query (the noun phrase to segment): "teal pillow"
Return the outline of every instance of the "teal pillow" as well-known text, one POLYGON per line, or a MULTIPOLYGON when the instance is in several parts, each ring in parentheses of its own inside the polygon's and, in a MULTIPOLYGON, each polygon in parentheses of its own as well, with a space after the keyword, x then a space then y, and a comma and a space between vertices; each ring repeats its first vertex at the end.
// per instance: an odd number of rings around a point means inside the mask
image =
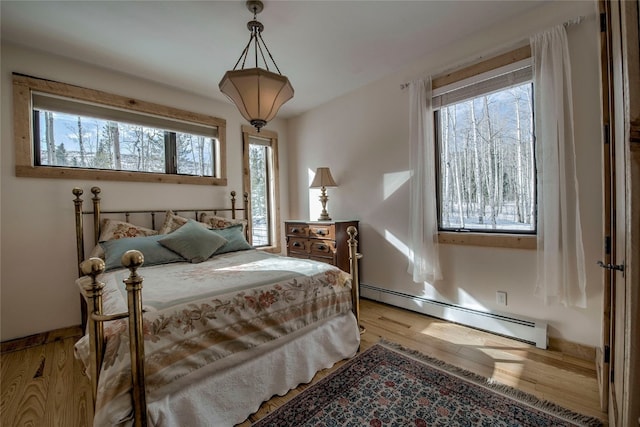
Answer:
POLYGON ((208 231, 213 234, 217 234, 226 239, 226 243, 214 252, 214 255, 224 254, 223 253, 253 249, 253 248, 247 241, 243 232, 243 224, 238 224, 222 229, 216 229, 208 231))
POLYGON ((121 257, 126 251, 134 249, 141 251, 144 257, 144 266, 180 262, 186 261, 183 257, 177 253, 162 246, 158 241, 165 236, 161 235, 155 235, 153 236, 124 238, 102 242, 100 244, 105 253, 105 258, 106 270, 122 268, 121 257))
POLYGON ((202 262, 212 256, 215 251, 227 243, 227 239, 217 234, 213 233, 200 224, 190 219, 188 222, 170 234, 162 236, 158 243, 179 254, 192 263, 197 263, 202 262))

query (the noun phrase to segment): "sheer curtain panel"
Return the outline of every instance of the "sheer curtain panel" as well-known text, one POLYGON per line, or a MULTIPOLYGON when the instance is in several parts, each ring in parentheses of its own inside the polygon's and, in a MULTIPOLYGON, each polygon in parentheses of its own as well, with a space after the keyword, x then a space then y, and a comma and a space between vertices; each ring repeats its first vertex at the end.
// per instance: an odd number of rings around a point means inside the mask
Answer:
POLYGON ((431 78, 414 80, 409 84, 410 100, 410 168, 411 172, 410 191, 409 246, 410 250, 408 271, 416 283, 427 282, 431 283, 442 278, 439 261, 437 237, 438 238, 436 192, 435 133, 432 100, 431 78))
POLYGON ((535 127, 536 136, 538 228, 537 243, 537 277, 535 293, 548 304, 562 304, 566 306, 586 307, 586 277, 579 204, 578 184, 576 171, 570 59, 565 27, 561 25, 531 37, 530 41, 534 65, 535 127))

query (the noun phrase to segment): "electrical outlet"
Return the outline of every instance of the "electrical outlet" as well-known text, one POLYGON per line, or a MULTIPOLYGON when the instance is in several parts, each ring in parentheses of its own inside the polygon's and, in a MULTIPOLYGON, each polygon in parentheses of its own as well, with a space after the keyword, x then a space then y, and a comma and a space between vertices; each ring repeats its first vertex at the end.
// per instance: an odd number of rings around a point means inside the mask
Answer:
POLYGON ((506 306, 507 304, 507 293, 502 291, 497 291, 496 294, 496 301, 498 305, 506 306))

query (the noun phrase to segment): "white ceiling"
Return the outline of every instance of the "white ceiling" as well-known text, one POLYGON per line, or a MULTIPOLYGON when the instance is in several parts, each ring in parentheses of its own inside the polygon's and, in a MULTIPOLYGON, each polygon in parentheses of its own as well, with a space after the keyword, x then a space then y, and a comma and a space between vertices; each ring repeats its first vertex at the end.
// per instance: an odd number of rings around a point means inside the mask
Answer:
MULTIPOLYGON (((467 37, 496 23, 541 5, 545 0, 451 1, 286 1, 266 0, 264 11, 257 17, 265 26, 263 37, 282 73, 290 78, 296 96, 281 109, 280 116, 291 117, 401 69, 413 62, 459 39, 467 37)), ((225 100, 217 86, 225 71, 233 67, 249 39, 246 23, 253 17, 242 0, 228 1, 13 1, 1 0, 1 36, 3 40, 115 70, 216 99, 225 100)))

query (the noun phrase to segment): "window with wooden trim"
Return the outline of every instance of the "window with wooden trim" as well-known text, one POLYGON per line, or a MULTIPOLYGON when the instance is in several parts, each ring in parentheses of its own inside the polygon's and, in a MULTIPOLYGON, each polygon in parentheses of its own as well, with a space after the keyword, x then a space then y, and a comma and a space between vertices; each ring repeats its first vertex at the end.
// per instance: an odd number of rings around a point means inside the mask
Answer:
POLYGON ((57 82, 14 74, 14 126, 16 137, 16 176, 181 183, 212 185, 226 185, 225 166, 225 120, 217 118, 57 82))
POLYGON ((433 89, 438 159, 438 203, 439 229, 446 232, 485 233, 536 234, 536 205, 532 69, 529 59, 499 62, 494 66, 475 74, 466 70, 460 72, 463 78, 433 89))
POLYGON ((252 126, 242 126, 243 138, 243 163, 244 177, 243 181, 244 189, 249 195, 249 240, 253 246, 273 252, 280 252, 280 236, 279 191, 278 150, 277 133, 263 129, 258 133, 252 126))

